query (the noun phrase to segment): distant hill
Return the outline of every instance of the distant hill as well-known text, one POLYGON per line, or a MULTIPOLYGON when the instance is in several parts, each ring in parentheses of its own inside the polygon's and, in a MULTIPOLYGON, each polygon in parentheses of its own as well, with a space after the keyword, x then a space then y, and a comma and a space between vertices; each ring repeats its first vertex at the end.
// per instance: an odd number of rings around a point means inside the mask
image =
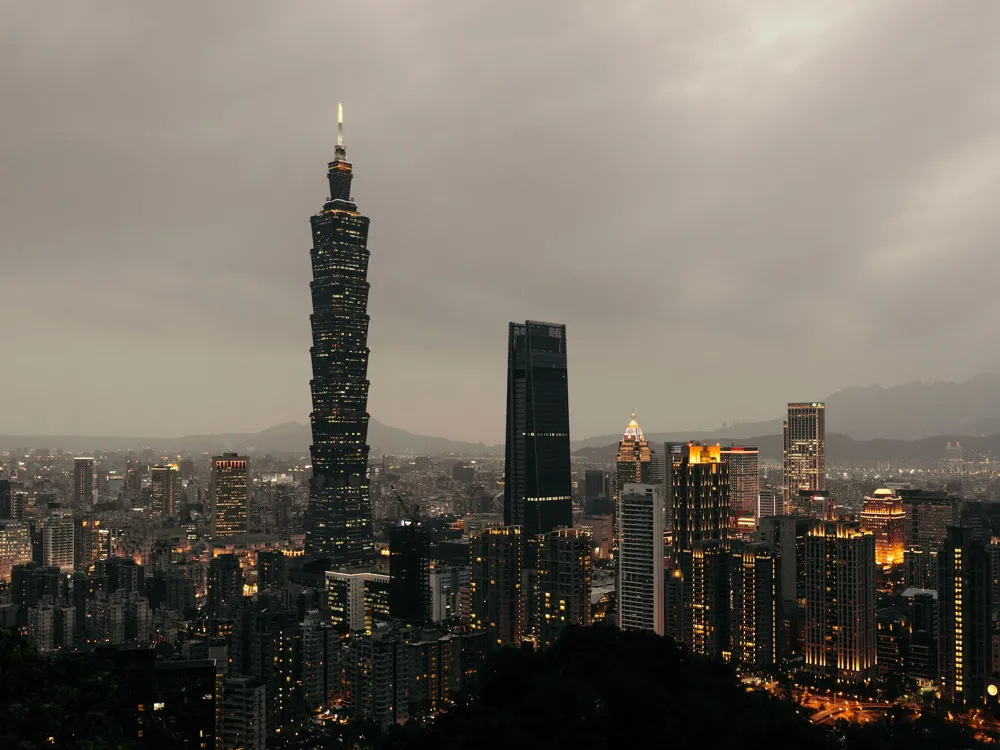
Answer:
MULTIPOLYGON (((961 442, 965 459, 972 460, 987 456, 991 461, 1000 460, 1000 434, 985 436, 940 435, 913 441, 880 439, 858 440, 839 433, 827 433, 827 466, 848 464, 858 466, 885 463, 898 463, 913 468, 923 466, 929 468, 944 457, 945 447, 949 442, 961 442)), ((745 439, 727 439, 724 435, 710 439, 725 443, 735 442, 758 447, 762 459, 780 463, 783 450, 783 436, 779 434, 752 437, 745 439)), ((604 446, 579 448, 573 452, 577 457, 603 464, 613 464, 619 443, 615 442, 604 446)), ((662 444, 667 440, 648 440, 653 450, 662 450, 662 444)), ((686 439, 680 437, 671 437, 670 442, 686 439)))
MULTIPOLYGON (((886 388, 876 385, 846 388, 823 399, 826 404, 826 426, 828 434, 837 433, 859 440, 883 439, 894 440, 915 440, 944 435, 984 436, 1000 433, 1000 374, 984 374, 962 383, 946 382, 928 383, 913 382, 886 388)), ((779 415, 773 420, 743 423, 714 430, 703 431, 645 433, 648 440, 658 442, 673 440, 715 440, 726 437, 743 441, 756 435, 781 435, 783 417, 779 415)), ((604 446, 621 439, 621 432, 573 441, 574 449, 604 446)))
MULTIPOLYGON (((168 452, 184 451, 218 453, 224 451, 260 453, 287 453, 307 455, 311 439, 311 432, 308 425, 295 422, 287 422, 256 433, 231 433, 211 435, 193 435, 171 438, 114 436, 110 437, 44 435, 0 435, 0 450, 15 450, 25 448, 47 448, 54 450, 88 452, 96 450, 121 450, 147 447, 168 452)), ((390 427, 372 418, 369 428, 369 440, 373 457, 381 454, 444 455, 454 454, 473 455, 490 455, 503 453, 503 446, 455 441, 444 438, 419 435, 398 428, 390 427)))

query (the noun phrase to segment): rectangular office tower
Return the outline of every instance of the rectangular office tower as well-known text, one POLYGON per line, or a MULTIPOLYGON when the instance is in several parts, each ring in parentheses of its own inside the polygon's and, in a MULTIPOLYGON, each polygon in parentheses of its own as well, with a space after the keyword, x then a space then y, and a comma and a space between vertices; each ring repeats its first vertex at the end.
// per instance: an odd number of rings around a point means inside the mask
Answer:
POLYGON ((719 540, 724 546, 729 537, 730 505, 728 466, 722 461, 722 454, 720 445, 702 445, 696 442, 682 444, 670 444, 666 445, 670 515, 673 538, 672 558, 675 564, 680 558, 680 551, 692 549, 696 542, 707 540, 719 540))
POLYGON ((840 521, 821 522, 807 534, 805 547, 806 583, 805 661, 807 670, 815 674, 828 675, 845 682, 860 682, 876 676, 876 589, 875 538, 871 532, 863 531, 857 523, 840 521))
POLYGON ((76 457, 74 461, 74 484, 73 509, 90 509, 94 502, 94 477, 95 459, 91 457, 76 457))
POLYGON ((524 537, 529 539, 558 527, 572 527, 572 482, 571 478, 566 340, 566 328, 562 325, 528 321, 523 324, 511 322, 509 327, 504 500, 504 524, 523 526, 524 537))
POLYGON ((618 561, 618 627, 623 630, 645 630, 664 635, 664 503, 662 487, 653 485, 627 484, 621 488, 618 503, 618 513, 620 521, 620 543, 618 561))
POLYGON ((210 508, 213 538, 221 538, 247 533, 247 519, 249 503, 249 469, 248 458, 234 453, 225 453, 221 456, 213 457, 211 461, 210 494, 210 508))
POLYGON ((991 623, 992 605, 992 580, 989 557, 982 542, 974 537, 973 530, 950 526, 938 560, 938 603, 939 607, 938 632, 939 666, 943 699, 957 703, 980 703, 985 697, 986 680, 993 672, 991 623))
POLYGON ((525 631, 525 619, 522 601, 521 574, 522 534, 519 526, 489 527, 470 538, 470 628, 474 631, 486 632, 486 647, 491 651, 506 646, 519 647, 525 631))
POLYGON ((825 405, 820 402, 806 403, 788 403, 788 416, 784 423, 784 485, 786 512, 793 512, 799 504, 799 491, 819 492, 825 489, 825 405))
POLYGON ((168 518, 174 516, 179 511, 180 478, 177 468, 172 465, 157 465, 152 467, 150 471, 152 507, 150 515, 154 518, 168 518))
POLYGON ((370 252, 367 247, 369 219, 360 214, 350 192, 354 166, 347 159, 343 144, 341 111, 338 106, 338 141, 334 160, 327 165, 330 197, 319 212, 311 217, 313 247, 310 253, 313 277, 311 288, 313 312, 311 317, 312 345, 310 350, 313 376, 311 381, 312 475, 306 522, 305 551, 311 556, 328 558, 334 567, 372 565, 375 558, 368 474, 369 446, 367 442, 369 415, 367 411, 369 350, 367 344, 369 318, 367 311, 369 288, 367 275, 370 252))

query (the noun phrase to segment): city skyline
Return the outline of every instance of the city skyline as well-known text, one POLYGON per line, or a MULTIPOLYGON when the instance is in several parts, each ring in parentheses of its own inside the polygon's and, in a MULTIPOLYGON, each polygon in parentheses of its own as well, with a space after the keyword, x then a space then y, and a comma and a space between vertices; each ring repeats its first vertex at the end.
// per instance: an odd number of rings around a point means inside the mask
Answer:
MULTIPOLYGON (((10 111, 0 294, 17 313, 19 336, 12 355, 33 365, 9 370, 5 383, 14 394, 4 430, 22 433, 190 434, 260 429, 308 414, 307 235, 300 215, 315 203, 311 169, 333 145, 336 101, 344 100, 352 126, 352 149, 364 164, 366 207, 381 220, 371 242, 381 255, 372 267, 372 412, 385 423, 418 433, 497 442, 502 434, 502 354, 491 345, 510 318, 558 319, 574 332, 572 394, 575 434, 610 434, 635 405, 650 431, 771 418, 787 398, 822 399, 843 386, 960 379, 996 369, 994 296, 981 286, 996 273, 988 184, 993 170, 991 97, 997 62, 988 30, 1000 9, 988 5, 967 16, 933 5, 848 3, 808 10, 769 5, 721 17, 696 3, 642 11, 556 4, 516 25, 482 7, 461 13, 447 1, 425 18, 402 11, 391 19, 366 6, 281 8, 260 6, 211 16, 195 29, 174 8, 123 8, 112 27, 61 37, 30 5, 13 11, 0 46, 11 77, 0 86, 10 111), (697 346, 703 355, 672 371, 678 387, 641 406, 629 392, 602 393, 628 354, 659 338, 668 321, 675 350, 697 346), (601 212, 580 210, 593 198, 587 154, 598 144, 615 155, 604 166, 611 205, 601 212), (505 231, 513 198, 534 208, 512 243, 505 231), (327 48, 330 31, 355 28, 332 70, 327 48), (745 366, 740 389, 719 385, 733 360, 745 366), (719 299, 690 297, 710 268, 719 299), (913 76, 930 44, 940 76, 913 76), (932 291, 947 316, 905 303, 932 291), (250 54, 249 39, 274 45, 276 61, 250 54), (626 246, 643 258, 642 273, 619 260, 626 246), (53 178, 63 169, 86 175, 85 187, 53 178), (755 336, 716 322, 752 318, 755 336), (810 310, 824 307, 803 336, 806 288, 810 310), (743 62, 729 66, 715 56, 720 44, 743 62), (618 301, 623 295, 642 300, 643 316, 618 301), (696 385, 716 400, 679 398, 696 385), (85 361, 68 380, 62 362, 85 361), (923 333, 919 348, 904 334, 915 327, 923 333), (193 54, 175 60, 178 37, 193 54), (136 65, 108 63, 132 54, 136 65), (790 341, 803 342, 790 362, 790 341)), ((100 16, 82 4, 59 21, 83 32, 100 16)), ((648 368, 670 366, 654 348, 648 368)))

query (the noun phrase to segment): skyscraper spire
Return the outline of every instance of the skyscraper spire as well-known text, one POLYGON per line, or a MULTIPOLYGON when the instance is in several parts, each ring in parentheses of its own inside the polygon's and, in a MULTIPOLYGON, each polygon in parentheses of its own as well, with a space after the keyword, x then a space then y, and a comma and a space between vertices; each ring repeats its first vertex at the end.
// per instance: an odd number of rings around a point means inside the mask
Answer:
POLYGON ((343 148, 343 108, 342 103, 338 103, 337 126, 338 124, 337 137, 337 144, 338 150, 343 148))
POLYGON ((319 213, 311 217, 313 248, 311 252, 312 272, 312 399, 312 475, 307 515, 305 547, 307 555, 329 558, 330 569, 373 565, 375 559, 368 475, 368 349, 368 218, 360 213, 350 194, 353 166, 346 159, 342 133, 342 106, 338 105, 338 138, 335 161, 328 163, 330 196, 319 213))

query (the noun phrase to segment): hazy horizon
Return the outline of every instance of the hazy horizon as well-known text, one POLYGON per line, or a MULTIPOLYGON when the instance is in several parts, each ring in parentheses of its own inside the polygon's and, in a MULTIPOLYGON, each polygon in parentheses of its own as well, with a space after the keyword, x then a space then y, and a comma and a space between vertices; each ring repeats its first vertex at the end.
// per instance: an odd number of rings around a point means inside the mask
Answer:
POLYGON ((616 433, 634 408, 647 432, 703 429, 780 417, 787 400, 816 400, 857 384, 959 381, 999 369, 1000 302, 994 293, 1000 220, 993 208, 1000 178, 997 4, 955 9, 932 2, 755 3, 747 6, 707 3, 488 2, 288 4, 222 1, 208 5, 108 3, 10 4, 0 34, 6 137, 0 145, 0 296, 7 312, 0 434, 162 437, 259 431, 285 422, 309 420, 309 219, 326 198, 325 165, 333 156, 337 101, 344 102, 346 142, 359 209, 371 218, 369 412, 384 424, 419 434, 494 444, 503 440, 507 322, 537 319, 566 323, 573 438, 616 433))

